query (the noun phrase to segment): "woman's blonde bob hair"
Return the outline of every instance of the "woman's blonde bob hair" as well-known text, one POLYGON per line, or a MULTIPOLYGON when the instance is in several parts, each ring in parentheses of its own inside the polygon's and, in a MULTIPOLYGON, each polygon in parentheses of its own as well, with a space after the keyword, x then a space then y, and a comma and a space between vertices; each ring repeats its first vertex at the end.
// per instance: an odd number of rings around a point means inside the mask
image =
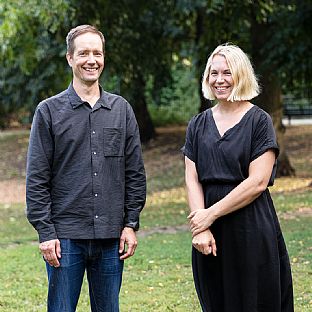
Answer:
POLYGON ((260 93, 260 88, 251 63, 247 55, 237 46, 230 44, 224 44, 218 46, 212 53, 209 57, 206 66, 203 76, 202 85, 202 91, 204 97, 210 100, 216 100, 214 93, 210 87, 208 81, 213 58, 216 55, 220 55, 224 56, 226 60, 232 75, 232 78, 234 83, 234 87, 230 95, 226 100, 232 102, 237 101, 241 101, 250 100, 255 97, 260 93))

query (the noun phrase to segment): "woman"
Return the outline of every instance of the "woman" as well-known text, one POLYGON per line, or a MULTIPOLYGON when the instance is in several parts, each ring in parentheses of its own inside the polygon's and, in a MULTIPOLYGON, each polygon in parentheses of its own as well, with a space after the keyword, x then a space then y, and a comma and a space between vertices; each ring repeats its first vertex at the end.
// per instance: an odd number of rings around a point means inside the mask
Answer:
POLYGON ((292 280, 288 255, 275 210, 267 187, 273 184, 276 168, 276 159, 279 152, 270 115, 249 101, 259 94, 259 87, 251 64, 247 56, 239 47, 232 45, 221 45, 216 48, 208 59, 202 82, 203 95, 208 99, 218 101, 215 106, 192 118, 189 124, 184 147, 186 184, 190 209, 190 227, 193 237, 192 263, 195 286, 203 312, 293 312, 293 303, 292 280))

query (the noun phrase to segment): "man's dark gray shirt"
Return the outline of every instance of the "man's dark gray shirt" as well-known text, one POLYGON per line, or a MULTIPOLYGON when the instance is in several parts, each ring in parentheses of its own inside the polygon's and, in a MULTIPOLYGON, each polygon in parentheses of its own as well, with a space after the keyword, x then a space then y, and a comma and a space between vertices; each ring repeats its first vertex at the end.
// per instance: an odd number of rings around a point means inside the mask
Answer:
POLYGON ((126 100, 119 96, 101 90, 101 96, 93 108, 87 103, 82 101, 71 84, 65 91, 40 103, 36 109, 31 130, 27 161, 26 195, 27 209, 27 218, 38 232, 40 242, 58 238, 83 239, 94 239, 119 238, 122 230, 126 226, 138 229, 139 225, 139 215, 145 204, 146 192, 146 179, 141 150, 138 126, 132 108, 126 100))

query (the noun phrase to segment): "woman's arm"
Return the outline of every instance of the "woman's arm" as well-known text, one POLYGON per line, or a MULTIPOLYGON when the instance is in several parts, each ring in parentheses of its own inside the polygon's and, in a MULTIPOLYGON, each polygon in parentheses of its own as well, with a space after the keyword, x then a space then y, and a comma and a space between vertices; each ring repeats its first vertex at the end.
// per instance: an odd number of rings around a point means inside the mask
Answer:
POLYGON ((191 229, 193 236, 194 236, 210 227, 213 222, 218 218, 244 207, 253 201, 267 188, 275 160, 275 154, 273 150, 269 150, 250 163, 249 170, 249 176, 222 199, 207 209, 203 210, 192 211, 188 217, 190 220, 191 229))
POLYGON ((186 156, 185 157, 185 178, 188 201, 188 202, 191 212, 196 211, 200 209, 205 209, 204 198, 203 190, 201 185, 199 181, 198 180, 198 176, 196 168, 195 163, 192 161, 186 156))
MULTIPOLYGON (((185 156, 185 176, 186 186, 188 201, 191 212, 193 212, 205 209, 204 200, 204 196, 201 184, 198 180, 198 177, 195 165, 195 163, 185 156)), ((192 245, 200 252, 207 255, 212 253, 216 257, 216 244, 213 235, 209 229, 205 229, 196 235, 193 235, 192 245)))

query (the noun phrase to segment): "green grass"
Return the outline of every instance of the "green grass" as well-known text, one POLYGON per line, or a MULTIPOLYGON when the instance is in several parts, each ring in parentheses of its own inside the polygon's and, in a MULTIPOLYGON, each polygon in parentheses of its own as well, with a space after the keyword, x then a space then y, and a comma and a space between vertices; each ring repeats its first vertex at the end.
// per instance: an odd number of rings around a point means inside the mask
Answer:
MULTIPOLYGON (((183 312, 200 310, 193 283, 191 267, 191 238, 189 232, 179 231, 175 234, 158 233, 151 235, 139 236, 139 244, 135 256, 126 261, 120 298, 121 311, 164 312, 168 311, 183 312)), ((46 311, 46 303, 47 281, 44 263, 38 251, 37 234, 28 223, 25 216, 25 204, 4 204, 0 204, 0 264, 0 311, 9 312, 19 312, 46 311)), ((273 197, 280 220, 290 257, 294 282, 295 312, 312 312, 312 216, 309 212, 312 206, 312 196, 311 189, 305 186, 300 177, 311 178, 311 168, 304 171, 298 164, 307 157, 307 146, 302 152, 296 144, 296 152, 291 154, 296 157, 295 165, 299 175, 296 179, 283 180, 279 187, 274 190, 273 197), (288 188, 290 183, 294 183, 293 188, 288 188)), ((147 204, 141 215, 141 230, 152 230, 156 227, 170 227, 186 224, 188 210, 183 182, 184 177, 183 164, 179 150, 183 143, 184 128, 168 133, 163 129, 157 140, 144 149, 144 155, 148 180, 148 193, 147 204)), ((6 150, 0 156, 0 179, 23 178, 27 137, 24 132, 4 136, 0 135, 0 148, 6 150), (20 157, 11 157, 12 153, 20 157)), ((83 286, 77 312, 90 311, 87 285, 86 281, 83 286)), ((301 140, 296 131, 292 134, 301 140)), ((304 128, 306 141, 308 131, 304 128)))
POLYGON ((21 244, 25 242, 33 241, 37 239, 37 234, 35 230, 30 226, 26 218, 25 213, 25 206, 18 204, 11 205, 5 204, 0 204, 0 229, 1 227, 0 236, 0 247, 5 246, 9 244, 21 244))
MULTIPOLYGON (((126 261, 120 299, 121 303, 121 311, 140 311, 144 312, 153 311, 199 311, 199 307, 193 284, 190 260, 191 239, 189 232, 179 232, 175 234, 157 234, 143 237, 139 237, 139 247, 134 257, 126 261)), ((46 288, 47 284, 44 264, 39 254, 37 244, 30 242, 25 242, 21 244, 10 244, 3 248, 0 257, 0 262, 5 265, 0 266, 0 276, 1 280, 0 287, 0 309, 7 312, 20 311, 45 311, 46 288)), ((311 249, 312 243, 311 226, 312 218, 299 218, 299 220, 283 220, 282 225, 290 256, 293 274, 296 311, 301 312, 310 311, 312 300, 312 256, 311 249)), ((87 288, 85 282, 77 312, 87 311, 89 306, 87 288)))
POLYGON ((29 132, 28 130, 20 130, 18 131, 0 132, 0 179, 3 180, 15 178, 25 178, 25 161, 27 151, 29 132))
POLYGON ((167 165, 166 171, 164 172, 160 169, 158 173, 154 173, 149 180, 148 187, 148 194, 177 187, 183 185, 184 181, 184 164, 182 161, 178 161, 178 163, 171 162, 171 165, 167 165))
POLYGON ((290 212, 298 211, 301 208, 305 208, 312 207, 312 194, 311 190, 307 190, 307 191, 300 193, 294 192, 290 193, 278 194, 273 194, 272 197, 273 198, 276 209, 279 213, 290 212))
POLYGON ((121 311, 184 311, 199 310, 199 308, 193 284, 190 261, 191 239, 189 233, 184 232, 180 232, 174 235, 157 234, 140 239, 140 247, 136 256, 128 261, 126 267, 124 277, 124 282, 121 294, 121 311))
POLYGON ((163 205, 153 205, 146 207, 145 211, 143 211, 141 219, 142 229, 149 229, 154 227, 165 226, 174 226, 186 224, 187 222, 188 209, 186 203, 172 203, 168 203, 163 205))
POLYGON ((45 311, 46 283, 46 277, 44 263, 41 259, 37 245, 31 244, 29 242, 18 245, 8 245, 7 248, 2 248, 0 256, 0 260, 2 264, 0 270, 0 291, 1 295, 0 300, 0 311, 12 312, 15 311, 45 311))
MULTIPOLYGON (((312 231, 311 227, 312 221, 312 217, 304 217, 290 220, 282 220, 281 224, 288 249, 292 268, 294 287, 295 311, 300 312, 305 312, 312 311, 312 231)), ((312 205, 312 201, 310 201, 310 208, 312 205)))
MULTIPOLYGON (((121 293, 121 311, 183 311, 198 310, 198 304, 193 285, 190 261, 190 233, 182 232, 177 235, 168 235, 162 234, 139 238, 140 247, 137 252, 136 256, 126 262, 121 293)), ((1 280, 0 287, 1 298, 0 303, 0 309, 7 312, 20 311, 45 311, 45 303, 47 284, 44 263, 39 254, 37 245, 29 242, 18 245, 10 245, 3 249, 0 255, 0 261, 6 265, 0 267, 1 280)), ((77 311, 83 312, 88 310, 89 303, 86 284, 85 282, 77 311)))

